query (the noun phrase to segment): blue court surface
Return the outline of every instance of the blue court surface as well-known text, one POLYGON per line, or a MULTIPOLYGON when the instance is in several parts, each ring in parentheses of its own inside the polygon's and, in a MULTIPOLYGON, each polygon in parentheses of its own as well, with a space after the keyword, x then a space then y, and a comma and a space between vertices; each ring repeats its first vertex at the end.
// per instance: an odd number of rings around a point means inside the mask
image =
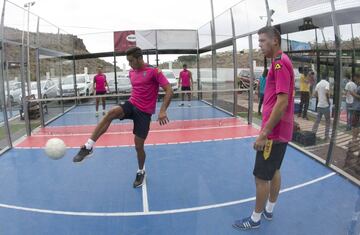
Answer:
MULTIPOLYGON (((326 235, 359 234, 360 190, 355 185, 292 147, 288 147, 282 168, 282 192, 274 212, 274 219, 270 222, 263 220, 260 228, 253 231, 239 231, 232 228, 233 221, 250 215, 254 205, 255 187, 252 172, 256 152, 251 148, 255 137, 245 137, 235 139, 217 140, 193 143, 174 143, 146 146, 147 156, 146 164, 147 180, 146 185, 138 189, 133 189, 132 185, 137 167, 134 147, 115 147, 96 148, 93 156, 79 165, 71 162, 78 149, 69 148, 65 157, 57 161, 51 160, 45 156, 43 149, 13 149, 4 154, 0 160, 0 234, 65 234, 184 235, 270 234, 275 235, 326 235)), ((178 108, 174 102, 169 110, 169 115, 172 120, 231 118, 228 115, 201 102, 193 102, 193 107, 178 108)), ((78 107, 49 125, 57 126, 93 124, 97 122, 91 107, 78 107)))
MULTIPOLYGON (((170 120, 186 120, 216 118, 220 118, 229 117, 229 115, 206 104, 202 102, 198 101, 192 101, 192 107, 178 107, 179 102, 174 101, 169 108, 168 113, 170 120)), ((102 118, 101 113, 101 108, 99 108, 100 114, 97 118, 95 115, 95 106, 80 106, 70 111, 65 115, 59 118, 53 122, 48 125, 51 126, 56 126, 83 125, 97 124, 102 118)), ((161 103, 158 103, 157 106, 156 113, 158 113, 160 109, 161 103)), ((109 105, 106 110, 108 110, 115 105, 109 105)), ((157 120, 157 115, 153 115, 153 120, 157 120)), ((120 120, 115 120, 114 123, 120 123, 120 120)))

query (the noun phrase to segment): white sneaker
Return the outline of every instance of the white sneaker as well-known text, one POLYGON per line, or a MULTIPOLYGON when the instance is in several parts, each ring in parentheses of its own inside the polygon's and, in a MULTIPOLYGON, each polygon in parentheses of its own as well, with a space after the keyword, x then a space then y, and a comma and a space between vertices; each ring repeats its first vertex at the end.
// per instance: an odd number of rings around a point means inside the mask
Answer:
POLYGON ((184 103, 181 103, 180 105, 179 103, 179 107, 184 106, 184 103))
POLYGON ((99 116, 99 112, 96 112, 95 116, 98 117, 99 116))
POLYGON ((189 102, 188 107, 191 107, 191 103, 190 104, 189 102))

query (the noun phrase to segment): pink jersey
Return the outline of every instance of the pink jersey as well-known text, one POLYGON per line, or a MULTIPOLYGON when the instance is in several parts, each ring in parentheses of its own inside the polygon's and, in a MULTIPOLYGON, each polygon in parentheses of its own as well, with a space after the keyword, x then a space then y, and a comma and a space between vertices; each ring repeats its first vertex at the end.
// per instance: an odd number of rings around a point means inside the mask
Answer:
POLYGON ((191 85, 190 81, 191 73, 190 71, 184 69, 184 70, 181 71, 179 77, 181 81, 181 86, 184 87, 190 87, 191 85))
POLYGON ((95 75, 94 79, 95 89, 96 87, 96 92, 102 92, 106 91, 105 85, 106 83, 106 76, 103 74, 99 74, 95 75))
POLYGON ((275 105, 277 99, 277 95, 281 93, 288 94, 289 99, 287 108, 284 114, 278 124, 277 124, 267 138, 277 141, 283 142, 287 142, 291 141, 293 132, 294 118, 294 76, 293 67, 291 62, 287 55, 282 53, 280 50, 271 65, 266 82, 265 95, 264 100, 263 113, 262 128, 264 128, 270 117, 272 111, 275 105))
POLYGON ((136 70, 130 70, 129 75, 132 87, 132 91, 131 96, 129 100, 132 104, 140 110, 146 113, 150 114, 154 114, 155 112, 157 98, 158 96, 159 86, 164 87, 169 84, 167 79, 159 69, 150 67, 146 67, 136 70))

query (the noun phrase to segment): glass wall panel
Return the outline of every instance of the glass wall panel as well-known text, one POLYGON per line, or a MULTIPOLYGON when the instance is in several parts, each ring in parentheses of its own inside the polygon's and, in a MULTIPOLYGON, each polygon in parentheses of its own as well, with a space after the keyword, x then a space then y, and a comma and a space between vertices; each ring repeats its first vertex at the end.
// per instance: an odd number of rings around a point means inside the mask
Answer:
MULTIPOLYGON (((229 46, 216 51, 216 55, 217 77, 216 84, 217 90, 230 90, 234 89, 234 76, 233 53, 233 47, 229 46)), ((232 113, 234 109, 234 93, 230 91, 231 92, 221 92, 217 93, 216 107, 217 106, 227 111, 232 113)))
POLYGON ((216 38, 216 42, 220 42, 230 38, 232 38, 232 34, 231 17, 230 10, 228 10, 216 17, 215 18, 215 26, 216 38))
MULTIPOLYGON (((200 54, 199 67, 200 65, 200 79, 201 87, 202 91, 208 91, 213 89, 213 85, 212 66, 212 56, 211 52, 208 52, 200 54)), ((212 93, 206 93, 202 94, 202 99, 210 103, 212 103, 212 93)))
MULTIPOLYGON (((164 74, 168 79, 171 84, 174 91, 181 91, 179 84, 180 73, 183 69, 183 65, 187 64, 187 69, 191 72, 193 80, 192 90, 198 90, 197 75, 197 55, 187 54, 175 55, 159 55, 160 61, 165 61, 159 65, 164 74)), ((197 93, 192 94, 192 99, 197 99, 198 95, 197 93)), ((182 95, 175 95, 175 98, 181 100, 182 95)))
POLYGON ((280 0, 270 0, 269 3, 269 8, 275 11, 272 17, 273 21, 272 25, 277 25, 282 23, 289 22, 293 20, 302 19, 305 17, 312 16, 324 13, 331 12, 331 6, 328 1, 304 1, 303 4, 297 4, 296 1, 280 0))
MULTIPOLYGON (((236 40, 237 46, 237 77, 235 83, 237 88, 246 89, 250 89, 250 83, 252 78, 250 73, 250 69, 249 54, 250 53, 249 46, 249 41, 248 37, 244 37, 236 40)), ((249 91, 243 91, 237 92, 238 108, 237 106, 238 114, 239 115, 244 118, 248 118, 248 112, 254 112, 249 110, 249 91)), ((253 62, 255 71, 258 71, 258 66, 261 66, 261 58, 257 58, 257 54, 255 53, 256 49, 253 52, 253 62)), ((256 110, 257 104, 257 99, 254 99, 254 110, 256 110)))
POLYGON ((198 29, 198 30, 199 48, 203 48, 211 45, 211 26, 210 22, 209 22, 198 29))
MULTIPOLYGON (((21 46, 17 45, 5 43, 5 64, 4 68, 5 82, 4 86, 5 86, 6 103, 8 116, 9 120, 10 132, 12 140, 14 141, 26 134, 25 124, 24 120, 24 116, 22 110, 22 89, 26 89, 22 85, 21 80, 22 76, 21 69, 21 46)), ((3 116, 1 116, 1 122, 3 122, 3 116)), ((5 138, 4 134, 1 139, 5 138)))
POLYGON ((340 118, 338 123, 336 145, 333 152, 333 159, 332 163, 358 179, 360 179, 359 155, 360 149, 360 139, 357 130, 359 129, 352 125, 356 122, 358 115, 358 108, 357 104, 360 100, 347 92, 349 90, 354 89, 353 91, 360 93, 351 85, 352 81, 349 80, 353 78, 356 85, 360 87, 360 78, 356 80, 356 74, 360 72, 358 63, 359 55, 355 50, 360 35, 359 32, 359 24, 340 25, 342 57, 343 66, 342 67, 343 78, 341 80, 341 97, 340 118))
POLYGON ((243 35, 252 32, 256 31, 267 24, 267 16, 266 9, 264 1, 250 1, 246 0, 239 3, 232 8, 233 11, 233 15, 235 23, 235 31, 236 35, 243 35))

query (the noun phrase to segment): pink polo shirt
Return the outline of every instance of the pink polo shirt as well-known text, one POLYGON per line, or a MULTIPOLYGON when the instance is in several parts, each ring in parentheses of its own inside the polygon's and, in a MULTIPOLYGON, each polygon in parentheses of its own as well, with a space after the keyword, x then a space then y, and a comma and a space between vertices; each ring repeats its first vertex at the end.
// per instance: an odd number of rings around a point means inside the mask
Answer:
POLYGON ((94 83, 96 84, 95 88, 97 92, 102 92, 106 91, 106 86, 105 88, 106 80, 106 76, 103 74, 99 74, 95 75, 94 79, 94 83))
POLYGON ((130 70, 129 75, 132 88, 131 96, 128 101, 140 110, 146 113, 150 114, 154 114, 155 112, 157 98, 158 96, 159 86, 164 87, 169 84, 168 80, 158 68, 154 68, 145 66, 141 69, 134 70, 130 70))
POLYGON ((190 71, 184 69, 184 70, 181 71, 179 77, 181 81, 181 86, 184 87, 189 87, 191 86, 190 79, 190 71))
POLYGON ((268 136, 268 138, 277 141, 283 142, 287 142, 291 141, 293 132, 294 118, 294 75, 292 63, 287 55, 279 51, 276 56, 271 65, 266 82, 265 94, 264 101, 263 112, 262 129, 264 128, 270 117, 272 111, 274 107, 277 100, 277 95, 281 93, 288 94, 288 105, 286 110, 284 114, 279 122, 268 136))

